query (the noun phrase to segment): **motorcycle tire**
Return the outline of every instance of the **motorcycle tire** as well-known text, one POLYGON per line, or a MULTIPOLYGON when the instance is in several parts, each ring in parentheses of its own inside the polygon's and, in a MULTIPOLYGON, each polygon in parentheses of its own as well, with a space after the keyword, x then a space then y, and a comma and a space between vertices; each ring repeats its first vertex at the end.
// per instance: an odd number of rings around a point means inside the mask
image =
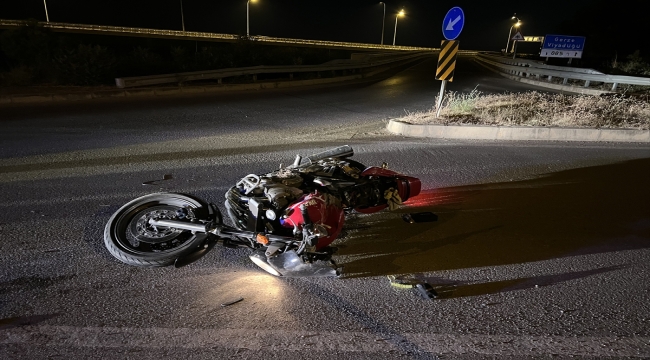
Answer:
POLYGON ((185 230, 166 228, 156 228, 147 223, 150 218, 175 220, 186 217, 204 220, 209 220, 209 206, 201 200, 184 194, 174 193, 157 193, 144 196, 133 200, 124 205, 113 214, 106 225, 104 233, 104 243, 109 252, 116 258, 126 264, 143 267, 159 267, 172 265, 177 258, 195 250, 198 246, 202 246, 207 236, 203 233, 195 233, 185 230))

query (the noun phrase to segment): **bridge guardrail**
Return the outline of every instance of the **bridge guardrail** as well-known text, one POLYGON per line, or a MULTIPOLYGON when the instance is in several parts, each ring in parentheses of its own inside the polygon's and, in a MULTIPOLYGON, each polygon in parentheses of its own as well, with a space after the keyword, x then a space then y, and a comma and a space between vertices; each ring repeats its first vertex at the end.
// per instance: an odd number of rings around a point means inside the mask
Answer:
POLYGON ((180 73, 132 77, 116 78, 116 87, 121 88, 166 84, 202 80, 219 80, 225 78, 246 75, 251 75, 289 73, 287 74, 310 72, 319 72, 343 70, 357 70, 381 66, 425 56, 431 55, 433 52, 417 52, 406 55, 400 54, 386 59, 384 54, 380 54, 377 59, 370 58, 363 60, 340 60, 329 62, 319 65, 294 65, 260 66, 223 69, 180 73))
POLYGON ((604 74, 592 69, 574 68, 567 68, 559 66, 554 66, 536 63, 534 61, 519 59, 510 59, 482 54, 476 56, 477 60, 492 66, 516 76, 525 77, 536 76, 538 79, 543 76, 550 82, 555 77, 563 79, 563 84, 566 85, 569 79, 584 81, 584 87, 589 87, 592 82, 599 82, 612 85, 611 91, 616 91, 619 84, 623 84, 645 86, 650 86, 650 78, 629 76, 604 74))
POLYGON ((545 64, 543 61, 524 59, 518 58, 514 59, 510 58, 504 58, 503 56, 499 56, 489 55, 484 53, 480 53, 481 56, 492 60, 506 64, 521 66, 526 66, 543 69, 566 71, 582 73, 591 74, 605 74, 594 69, 584 68, 565 67, 561 66, 549 65, 545 64))
MULTIPOLYGON (((38 22, 38 25, 59 32, 67 32, 125 36, 140 36, 162 38, 168 38, 188 40, 211 41, 234 42, 241 40, 241 36, 230 34, 157 29, 99 25, 77 24, 50 22, 38 22)), ((375 44, 301 39, 281 38, 257 35, 245 39, 266 44, 310 46, 355 50, 409 51, 439 51, 439 48, 385 45, 375 44)), ((0 19, 0 28, 14 28, 23 26, 28 22, 20 20, 8 20, 0 19)), ((476 51, 466 51, 460 50, 458 55, 474 55, 476 51)))
MULTIPOLYGON (((189 40, 234 42, 243 39, 239 35, 189 31, 156 29, 115 26, 101 25, 76 24, 52 22, 38 22, 39 25, 54 31, 65 32, 72 32, 124 36, 124 35, 182 39, 189 40)), ((400 46, 373 44, 318 40, 314 40, 281 38, 265 36, 251 36, 245 39, 257 42, 269 44, 310 46, 320 46, 324 47, 348 49, 354 50, 355 49, 413 51, 432 51, 437 49, 433 48, 406 46, 400 46)), ((19 20, 8 20, 0 19, 0 28, 12 28, 24 26, 27 22, 19 20)))

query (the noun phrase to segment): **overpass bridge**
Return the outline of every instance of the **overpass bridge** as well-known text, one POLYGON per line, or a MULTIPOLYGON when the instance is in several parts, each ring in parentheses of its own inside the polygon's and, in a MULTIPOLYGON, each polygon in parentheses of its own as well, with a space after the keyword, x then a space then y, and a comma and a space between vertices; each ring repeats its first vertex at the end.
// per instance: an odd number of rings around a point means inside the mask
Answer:
MULTIPOLYGON (((203 32, 184 31, 114 26, 46 22, 37 22, 38 25, 55 32, 80 33, 86 34, 120 36, 158 38, 166 39, 200 41, 223 42, 235 42, 245 39, 266 45, 312 47, 349 50, 392 51, 437 51, 439 48, 400 46, 360 43, 317 40, 282 38, 263 36, 255 36, 243 37, 238 35, 203 32)), ((15 28, 26 25, 27 21, 15 20, 0 20, 0 28, 15 28)))

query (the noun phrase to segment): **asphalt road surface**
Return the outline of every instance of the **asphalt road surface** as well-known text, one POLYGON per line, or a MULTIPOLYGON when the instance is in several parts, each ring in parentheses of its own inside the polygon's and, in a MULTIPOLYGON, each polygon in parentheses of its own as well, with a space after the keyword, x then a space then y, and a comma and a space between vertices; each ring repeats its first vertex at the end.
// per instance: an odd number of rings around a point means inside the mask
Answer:
MULTIPOLYGON (((381 359, 403 358, 426 359, 650 358, 650 145, 517 142, 489 142, 407 139, 384 132, 385 120, 432 106, 440 84, 433 80, 435 61, 428 61, 376 81, 294 90, 32 106, 0 108, 0 359, 81 358, 88 359, 233 358, 302 359, 348 358, 381 359), (305 155, 343 144, 353 145, 356 160, 372 166, 387 162, 390 168, 422 179, 424 192, 396 211, 348 217, 335 259, 344 267, 342 278, 276 278, 250 263, 247 250, 217 248, 194 264, 180 269, 131 267, 114 260, 103 247, 102 232, 108 217, 126 201, 154 191, 188 192, 221 205, 225 190, 246 174, 266 172, 293 161, 296 152, 305 155), (421 298, 413 290, 391 286, 387 276, 429 283, 440 294, 434 301, 421 298), (433 211, 439 218, 435 223, 407 224, 400 219, 405 212, 433 211), (220 305, 243 298, 230 306, 220 305)), ((531 89, 492 74, 464 60, 451 90, 522 91, 531 89)))

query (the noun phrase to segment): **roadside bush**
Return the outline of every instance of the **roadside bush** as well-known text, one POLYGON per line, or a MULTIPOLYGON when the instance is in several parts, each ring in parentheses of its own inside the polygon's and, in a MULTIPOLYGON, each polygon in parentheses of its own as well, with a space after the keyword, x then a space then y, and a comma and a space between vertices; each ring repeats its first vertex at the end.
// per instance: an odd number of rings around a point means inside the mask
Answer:
POLYGON ((643 59, 640 54, 639 49, 634 52, 626 57, 626 61, 621 62, 613 61, 612 66, 613 69, 616 69, 630 75, 645 76, 650 76, 650 64, 643 59))
POLYGON ((34 73, 32 69, 26 66, 19 66, 14 68, 8 72, 0 74, 0 84, 7 86, 24 86, 29 85, 33 82, 34 73))
POLYGON ((40 26, 36 20, 25 22, 25 26, 9 30, 0 30, 0 82, 4 85, 66 84, 81 85, 114 84, 115 77, 141 76, 170 73, 263 65, 294 65, 319 64, 335 58, 347 58, 350 51, 341 51, 307 48, 261 45, 244 37, 234 43, 218 43, 155 39, 131 38, 77 34, 54 33, 40 26))
POLYGON ((80 44, 75 49, 65 49, 60 51, 54 58, 55 67, 58 73, 58 82, 63 84, 82 85, 96 85, 113 81, 116 64, 115 56, 104 47, 97 45, 93 46, 80 44))
POLYGON ((549 94, 534 92, 507 94, 494 94, 484 95, 476 90, 469 94, 462 94, 451 92, 444 99, 440 117, 436 119, 436 109, 420 112, 409 112, 400 120, 416 124, 434 124, 453 125, 466 124, 516 126, 584 127, 597 128, 619 128, 650 129, 650 102, 622 95, 600 96, 549 94))
POLYGON ((242 39, 236 43, 232 49, 233 57, 233 67, 245 67, 257 65, 262 65, 263 61, 262 51, 259 45, 254 44, 251 40, 242 39))
POLYGON ((191 71, 194 61, 193 57, 189 55, 187 50, 183 47, 177 46, 170 49, 170 53, 175 70, 174 72, 180 72, 191 71))
POLYGON ((476 108, 480 99, 480 91, 474 89, 468 94, 455 93, 447 99, 446 106, 449 110, 456 113, 465 114, 471 114, 476 108))
POLYGON ((303 65, 303 59, 299 50, 299 49, 291 47, 277 47, 275 48, 271 48, 265 51, 264 55, 265 61, 265 65, 303 65))
POLYGON ((120 76, 140 76, 166 73, 171 67, 170 65, 165 63, 164 59, 159 54, 152 51, 148 48, 137 46, 128 55, 123 57, 119 62, 120 63, 119 70, 120 76))
POLYGON ((0 49, 3 53, 10 71, 3 76, 5 82, 9 82, 15 84, 27 85, 33 81, 50 81, 52 76, 51 58, 52 50, 57 45, 52 34, 49 30, 39 26, 36 20, 25 22, 25 26, 13 29, 3 31, 0 35, 0 49))

